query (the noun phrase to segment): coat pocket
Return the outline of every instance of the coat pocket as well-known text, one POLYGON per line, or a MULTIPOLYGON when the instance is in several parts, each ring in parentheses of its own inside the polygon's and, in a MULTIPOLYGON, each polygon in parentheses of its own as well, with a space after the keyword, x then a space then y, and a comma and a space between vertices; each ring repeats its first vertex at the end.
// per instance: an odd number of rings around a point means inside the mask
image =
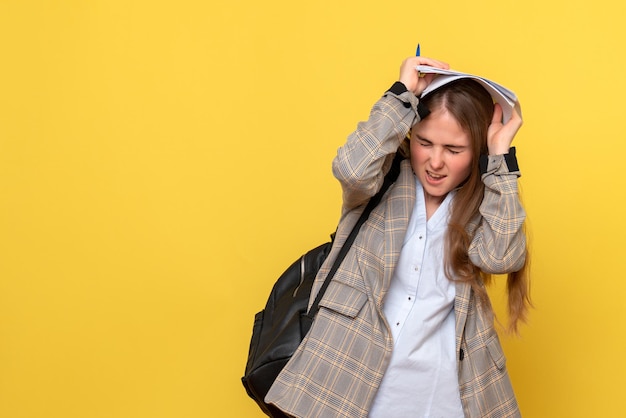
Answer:
POLYGON ((503 351, 497 336, 495 335, 487 340, 486 345, 488 351, 494 363, 501 371, 504 367, 506 362, 506 358, 503 351))
POLYGON ((319 305, 350 318, 355 318, 363 307, 367 300, 367 295, 363 292, 346 284, 333 280, 329 285, 319 305))

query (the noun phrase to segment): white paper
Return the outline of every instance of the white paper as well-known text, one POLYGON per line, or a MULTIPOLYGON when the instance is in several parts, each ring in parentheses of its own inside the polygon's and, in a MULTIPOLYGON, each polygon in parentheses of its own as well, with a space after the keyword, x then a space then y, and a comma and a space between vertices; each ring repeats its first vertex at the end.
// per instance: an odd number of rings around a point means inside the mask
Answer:
POLYGON ((503 110, 503 122, 506 123, 510 118, 512 113, 512 109, 515 108, 521 118, 521 107, 517 98, 516 94, 512 91, 501 85, 488 79, 478 76, 453 70, 448 70, 422 65, 416 67, 417 71, 423 74, 433 73, 437 75, 431 83, 426 88, 422 93, 421 97, 446 84, 452 81, 464 78, 469 78, 478 81, 490 94, 495 102, 499 103, 503 110))

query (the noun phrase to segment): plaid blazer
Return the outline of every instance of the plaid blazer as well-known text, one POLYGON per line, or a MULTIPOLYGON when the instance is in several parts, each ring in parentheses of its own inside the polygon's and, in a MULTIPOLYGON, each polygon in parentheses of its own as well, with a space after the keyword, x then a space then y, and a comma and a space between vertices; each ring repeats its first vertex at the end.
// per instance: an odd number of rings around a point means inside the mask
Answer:
MULTIPOLYGON (((409 161, 403 161, 400 175, 365 223, 320 303, 320 309, 309 332, 266 396, 266 400, 294 417, 366 417, 389 361, 393 345, 392 336, 383 314, 382 303, 399 256, 415 199, 414 177, 409 161)), ((318 275, 312 294, 316 293, 338 251, 364 208, 364 203, 379 189, 394 154, 410 128, 419 117, 416 112, 417 100, 410 92, 398 95, 388 92, 375 105, 368 121, 362 122, 341 149, 333 163, 333 171, 343 187, 343 211, 332 251, 318 275)), ((457 283, 454 308, 456 316, 456 349, 461 400, 466 417, 502 417, 519 416, 519 410, 505 365, 505 357, 494 328, 492 313, 478 304, 469 284, 457 283)), ((480 218, 468 228, 475 234, 469 253, 472 262, 488 273, 499 273, 518 270, 524 264, 525 238, 521 229, 525 216, 517 196, 517 173, 509 171, 503 156, 490 157, 483 180, 486 187, 480 218)))

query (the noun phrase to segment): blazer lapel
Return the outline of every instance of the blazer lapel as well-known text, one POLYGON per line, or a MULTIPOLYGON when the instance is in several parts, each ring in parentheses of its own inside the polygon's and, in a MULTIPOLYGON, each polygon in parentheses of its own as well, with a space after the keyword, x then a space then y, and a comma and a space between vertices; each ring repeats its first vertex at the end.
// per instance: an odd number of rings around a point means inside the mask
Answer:
POLYGON ((388 198, 385 201, 386 220, 385 225, 384 255, 380 255, 384 258, 384 266, 383 289, 388 289, 390 284, 391 279, 400 254, 411 214, 415 203, 415 195, 416 189, 414 176, 408 159, 402 162, 400 174, 396 182, 390 189, 388 198))

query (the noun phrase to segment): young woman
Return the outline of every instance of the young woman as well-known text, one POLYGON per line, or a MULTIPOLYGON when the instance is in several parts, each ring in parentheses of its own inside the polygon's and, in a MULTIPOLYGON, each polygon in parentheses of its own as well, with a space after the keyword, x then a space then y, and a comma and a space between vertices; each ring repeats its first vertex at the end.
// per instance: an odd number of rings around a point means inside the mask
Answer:
POLYGON ((484 285, 490 274, 508 273, 509 310, 512 330, 524 318, 529 300, 526 273, 526 239, 523 227, 525 213, 518 198, 517 179, 520 175, 511 142, 523 122, 517 112, 503 125, 501 109, 480 84, 467 78, 452 82, 419 99, 424 88, 432 81, 433 75, 419 76, 415 68, 418 64, 449 68, 444 62, 415 56, 402 62, 399 81, 375 104, 367 121, 361 122, 333 161, 333 172, 343 187, 342 215, 333 248, 316 281, 318 287, 369 198, 377 192, 396 152, 406 153, 399 176, 365 223, 320 303, 320 309, 310 331, 265 398, 288 415, 298 417, 497 417, 520 416, 505 364, 505 358, 494 327, 493 314, 484 285))

